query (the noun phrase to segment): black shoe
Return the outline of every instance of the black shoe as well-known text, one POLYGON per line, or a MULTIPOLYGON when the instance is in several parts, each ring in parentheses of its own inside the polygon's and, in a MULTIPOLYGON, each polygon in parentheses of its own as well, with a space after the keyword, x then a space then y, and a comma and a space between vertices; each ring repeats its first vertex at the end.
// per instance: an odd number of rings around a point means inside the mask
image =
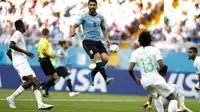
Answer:
POLYGON ((48 91, 42 89, 42 93, 43 97, 49 97, 50 96, 48 92, 48 91))

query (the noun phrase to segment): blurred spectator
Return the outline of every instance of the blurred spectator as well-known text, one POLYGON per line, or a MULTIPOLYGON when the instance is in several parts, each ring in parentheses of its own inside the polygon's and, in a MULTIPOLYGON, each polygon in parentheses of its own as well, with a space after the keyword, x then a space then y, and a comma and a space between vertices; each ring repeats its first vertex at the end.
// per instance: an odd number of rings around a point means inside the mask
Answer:
POLYGON ((159 27, 159 29, 153 29, 152 34, 153 40, 157 40, 153 43, 156 47, 157 45, 161 50, 177 52, 186 52, 189 47, 194 46, 199 48, 200 50, 200 43, 199 45, 200 39, 200 3, 196 0, 179 0, 179 3, 177 7, 173 7, 172 4, 168 3, 165 8, 165 12, 163 18, 164 23, 162 23, 156 26, 156 25, 150 26, 153 27, 159 27), (166 39, 165 44, 160 44, 163 43, 163 40, 159 39, 160 35, 164 35, 166 39), (164 46, 168 45, 167 46, 167 47, 164 46))
MULTIPOLYGON (((63 39, 69 40, 68 36, 69 30, 69 26, 75 22, 79 17, 80 14, 87 12, 87 4, 88 0, 1 0, 0 5, 0 23, 2 30, 1 38, 0 39, 0 43, 7 43, 4 37, 10 38, 10 34, 12 34, 13 26, 13 22, 18 19, 22 19, 26 23, 28 30, 26 34, 26 38, 27 44, 37 45, 38 40, 41 35, 41 31, 44 27, 48 27, 52 33, 51 32, 51 36, 56 40, 63 39), (9 27, 5 26, 9 20, 9 27)), ((98 0, 98 11, 105 17, 105 19, 111 40, 114 40, 120 43, 121 40, 132 40, 133 35, 138 29, 140 24, 144 24, 152 18, 161 8, 162 4, 162 0, 98 0)), ((76 45, 80 42, 74 42, 81 40, 82 36, 82 31, 81 29, 77 32, 79 37, 75 38, 73 45, 76 45)))

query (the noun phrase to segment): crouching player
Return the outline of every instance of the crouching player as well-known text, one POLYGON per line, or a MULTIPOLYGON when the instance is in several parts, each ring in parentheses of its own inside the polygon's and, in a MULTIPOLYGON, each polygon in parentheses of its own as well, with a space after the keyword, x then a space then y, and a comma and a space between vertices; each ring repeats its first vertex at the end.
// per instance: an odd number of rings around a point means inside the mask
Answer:
MULTIPOLYGON (((179 110, 183 111, 184 112, 193 112, 185 106, 184 101, 185 101, 184 90, 182 86, 182 85, 171 84, 169 85, 172 89, 173 87, 173 93, 179 104, 179 110)), ((151 106, 153 98, 150 96, 148 96, 148 100, 143 106, 142 105, 143 109, 147 110, 151 110, 152 108, 152 106, 151 106)), ((161 96, 158 98, 162 101, 162 105, 156 105, 156 104, 154 105, 158 108, 159 106, 163 106, 164 109, 168 108, 169 102, 167 99, 161 96)), ((165 69, 166 71, 159 71, 159 74, 165 78, 167 74, 167 65, 166 67, 165 65, 166 69, 165 69)))

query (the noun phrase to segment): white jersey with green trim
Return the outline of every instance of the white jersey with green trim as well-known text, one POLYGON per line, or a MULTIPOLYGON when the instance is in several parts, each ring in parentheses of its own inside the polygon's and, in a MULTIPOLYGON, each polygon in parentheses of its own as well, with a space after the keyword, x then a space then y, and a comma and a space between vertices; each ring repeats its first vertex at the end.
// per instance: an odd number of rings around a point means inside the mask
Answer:
POLYGON ((157 80, 159 80, 161 77, 158 72, 157 69, 157 64, 156 64, 158 60, 162 59, 160 51, 158 48, 151 46, 147 46, 145 47, 141 47, 137 49, 132 53, 130 62, 133 62, 137 64, 140 70, 141 75, 142 79, 141 77, 141 83, 144 87, 152 84, 157 80))

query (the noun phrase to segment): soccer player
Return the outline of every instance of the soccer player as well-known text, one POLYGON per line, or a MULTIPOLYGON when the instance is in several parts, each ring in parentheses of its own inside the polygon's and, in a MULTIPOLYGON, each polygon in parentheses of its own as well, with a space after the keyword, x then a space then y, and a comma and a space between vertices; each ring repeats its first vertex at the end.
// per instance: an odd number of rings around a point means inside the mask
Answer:
POLYGON ((30 66, 28 62, 27 57, 28 56, 31 58, 35 57, 34 56, 34 54, 30 52, 26 51, 26 46, 23 35, 25 31, 25 26, 22 20, 18 20, 15 22, 15 26, 16 30, 12 37, 11 38, 9 47, 11 48, 9 50, 8 48, 7 54, 12 61, 14 69, 18 72, 19 75, 23 82, 22 83, 16 91, 11 95, 6 98, 10 108, 16 108, 14 100, 18 96, 22 93, 28 88, 32 86, 35 96, 36 100, 38 104, 38 109, 41 110, 49 110, 54 107, 52 105, 44 104, 42 101, 40 90, 40 83, 31 67, 30 66))
POLYGON ((200 58, 198 55, 197 57, 198 51, 199 50, 195 47, 190 47, 188 51, 188 55, 189 61, 191 59, 195 62, 193 64, 196 70, 196 72, 198 75, 198 81, 194 88, 193 88, 195 92, 195 97, 198 101, 199 103, 200 101, 200 82, 199 84, 200 80, 200 58))
MULTIPOLYGON (((170 84, 169 86, 173 88, 173 93, 175 97, 178 101, 179 105, 179 109, 182 111, 187 112, 192 112, 191 110, 186 107, 184 103, 185 99, 184 90, 182 86, 183 85, 170 84)), ((152 100, 153 100, 151 96, 148 96, 148 100, 143 106, 142 105, 143 109, 151 110, 152 108, 151 103, 152 105, 152 100)), ((164 109, 166 109, 168 107, 169 103, 169 101, 165 98, 161 96, 159 98, 162 102, 164 109)), ((167 74, 167 72, 163 73, 158 73, 165 78, 167 74)))
POLYGON ((158 97, 159 97, 159 95, 164 97, 165 98, 169 101, 170 101, 168 109, 168 112, 176 112, 177 110, 177 105, 178 103, 173 94, 173 89, 168 85, 163 77, 159 75, 156 65, 156 60, 158 64, 161 72, 165 67, 167 65, 164 65, 160 52, 160 50, 152 46, 150 46, 151 42, 151 37, 150 32, 146 31, 144 31, 140 33, 139 38, 139 42, 141 46, 132 53, 130 62, 129 71, 130 74, 135 81, 138 85, 142 84, 143 88, 145 89, 148 94, 154 98, 156 108, 158 112, 164 112, 164 110, 162 102, 158 97), (134 68, 136 64, 137 64, 140 70, 141 76, 141 82, 140 79, 136 77, 133 68, 134 68))
POLYGON ((80 92, 74 92, 72 88, 71 79, 69 77, 70 74, 68 70, 65 66, 67 65, 65 64, 67 56, 66 51, 68 47, 68 43, 65 41, 60 41, 59 43, 61 47, 57 52, 57 58, 56 71, 59 77, 62 78, 67 79, 66 82, 69 89, 70 90, 69 95, 71 97, 75 96, 80 94, 80 92))
POLYGON ((45 27, 42 31, 43 37, 44 38, 40 39, 38 46, 38 53, 40 65, 42 69, 45 74, 45 75, 49 76, 49 80, 42 86, 43 91, 43 95, 44 97, 48 97, 49 95, 48 90, 49 92, 49 89, 59 78, 57 74, 55 69, 50 60, 50 58, 56 58, 56 55, 52 55, 50 52, 49 44, 48 40, 50 36, 50 31, 46 28, 45 27))
POLYGON ((109 58, 106 50, 102 42, 101 41, 101 29, 106 40, 107 44, 110 44, 108 33, 105 27, 104 18, 102 15, 96 12, 97 6, 97 1, 95 0, 89 0, 88 2, 88 6, 89 12, 86 13, 82 15, 79 19, 70 29, 70 35, 71 37, 75 36, 75 29, 82 24, 84 32, 83 47, 84 49, 92 60, 94 60, 96 64, 96 66, 93 70, 93 71, 89 73, 90 84, 93 86, 94 86, 94 78, 97 72, 100 72, 106 82, 107 86, 108 85, 114 80, 113 78, 109 78, 106 73, 104 68, 108 61, 108 57, 109 58))

